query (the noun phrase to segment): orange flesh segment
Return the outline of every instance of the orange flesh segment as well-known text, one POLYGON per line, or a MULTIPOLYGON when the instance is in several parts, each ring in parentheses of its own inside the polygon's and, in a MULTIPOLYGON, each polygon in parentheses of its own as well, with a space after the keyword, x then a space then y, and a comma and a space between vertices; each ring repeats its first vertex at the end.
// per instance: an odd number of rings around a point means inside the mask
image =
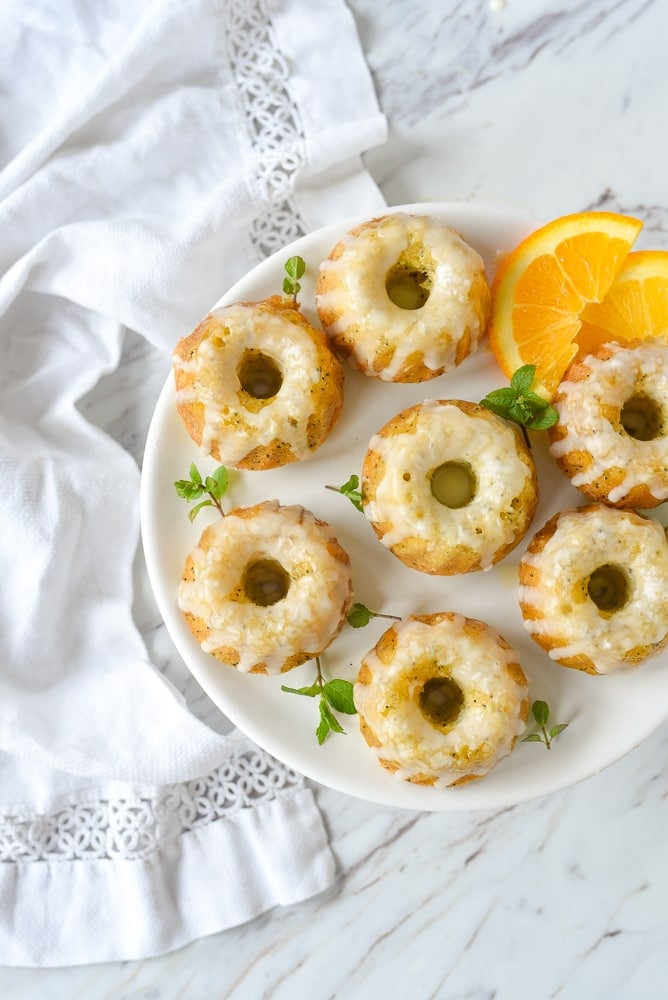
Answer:
MULTIPOLYGON (((642 225, 639 220, 611 213, 581 213, 558 219, 530 235, 502 263, 493 284, 493 310, 490 328, 490 343, 500 366, 508 378, 520 364, 535 363, 537 371, 537 390, 551 398, 566 368, 577 354, 583 318, 592 303, 602 300, 615 280, 642 225)), ((588 319, 587 334, 597 339, 599 319, 593 316, 588 319)))
POLYGON ((574 286, 586 302, 600 301, 615 279, 629 251, 629 243, 624 240, 612 237, 600 232, 592 232, 567 239, 556 248, 555 254, 574 286))
POLYGON ((643 251, 629 254, 615 282, 602 302, 588 305, 582 314, 583 324, 581 333, 578 337, 579 353, 582 356, 609 340, 627 341, 638 339, 660 339, 668 343, 668 251, 643 251))

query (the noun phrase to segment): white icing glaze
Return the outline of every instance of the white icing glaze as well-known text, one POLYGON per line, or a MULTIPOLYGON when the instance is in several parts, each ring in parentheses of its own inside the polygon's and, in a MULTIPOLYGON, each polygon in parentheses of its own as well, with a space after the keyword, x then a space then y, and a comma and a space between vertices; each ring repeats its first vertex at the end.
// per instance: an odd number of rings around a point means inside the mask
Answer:
POLYGON ((497 551, 514 541, 517 522, 511 505, 531 480, 533 469, 520 458, 512 429, 499 418, 477 417, 464 412, 451 401, 427 401, 421 405, 414 432, 372 437, 368 449, 379 455, 384 463, 384 473, 376 489, 375 498, 365 504, 365 515, 374 524, 388 523, 392 526, 380 539, 390 549, 409 537, 421 539, 427 552, 451 550, 464 546, 478 552, 483 570, 491 568, 497 551), (428 474, 448 461, 469 463, 477 480, 477 492, 466 506, 452 509, 438 502, 432 494, 428 474), (513 519, 501 517, 503 513, 513 514, 513 519))
POLYGON ((520 563, 536 567, 540 575, 539 586, 519 585, 519 600, 541 616, 523 621, 529 634, 549 637, 558 643, 548 654, 556 661, 579 655, 588 656, 599 673, 609 673, 623 666, 623 656, 634 648, 663 641, 668 631, 668 544, 662 527, 656 522, 631 512, 596 504, 578 510, 570 509, 561 513, 554 533, 541 552, 524 554, 520 563), (604 616, 582 588, 594 570, 606 565, 617 565, 626 572, 630 589, 627 603, 608 617, 604 616))
POLYGON ((376 374, 383 380, 393 381, 412 353, 422 351, 424 366, 434 371, 449 370, 455 366, 457 346, 468 327, 471 339, 470 350, 474 351, 482 331, 469 295, 474 275, 485 272, 482 259, 454 230, 429 218, 396 213, 385 217, 381 225, 355 236, 348 234, 342 240, 345 252, 335 260, 327 259, 321 265, 321 270, 336 272, 339 287, 316 296, 317 309, 332 308, 341 317, 325 329, 330 334, 339 334, 350 328, 354 329, 356 361, 367 374, 376 374), (386 275, 412 240, 424 243, 437 264, 430 296, 422 307, 414 310, 402 309, 390 300, 385 287, 386 275), (391 361, 382 372, 375 372, 372 366, 374 358, 382 346, 388 343, 394 345, 395 351, 391 361))
POLYGON ((514 740, 526 728, 521 716, 522 703, 527 693, 527 685, 519 683, 508 672, 508 665, 517 661, 516 654, 500 644, 498 635, 491 627, 469 634, 464 631, 465 617, 454 613, 433 625, 409 618, 392 627, 397 635, 396 651, 390 663, 381 661, 374 648, 362 660, 371 673, 370 683, 355 683, 354 698, 359 713, 381 743, 375 752, 384 760, 400 764, 395 776, 405 780, 423 773, 436 778, 435 787, 444 788, 463 775, 484 775, 511 750, 514 740), (418 699, 425 682, 432 676, 447 676, 459 685, 465 697, 459 715, 447 732, 428 722, 420 709, 418 699))
POLYGON ((218 323, 209 327, 193 358, 185 361, 178 356, 172 358, 175 368, 195 376, 194 386, 177 390, 176 403, 201 402, 203 409, 202 452, 210 455, 212 443, 217 442, 221 461, 234 466, 257 446, 269 444, 276 439, 287 444, 299 458, 308 454, 307 423, 312 411, 311 388, 319 379, 316 347, 302 328, 281 315, 255 309, 253 305, 239 303, 212 312, 218 323), (241 388, 237 371, 245 352, 251 349, 259 350, 275 362, 283 377, 281 389, 254 413, 243 405, 241 388))
POLYGON ((637 440, 615 426, 601 414, 601 406, 614 407, 617 413, 627 400, 635 395, 646 394, 663 407, 663 427, 668 429, 668 346, 646 342, 630 349, 617 344, 606 345, 613 353, 609 360, 590 356, 584 360, 592 375, 581 381, 563 381, 559 387, 555 407, 558 411, 560 424, 566 432, 566 436, 550 445, 550 452, 555 459, 578 450, 586 451, 593 458, 590 467, 571 476, 574 487, 586 487, 613 468, 625 469, 625 476, 619 485, 610 490, 608 497, 611 503, 620 502, 635 486, 646 485, 652 496, 659 500, 668 499, 668 433, 649 441, 637 440))
POLYGON ((207 530, 214 533, 214 541, 206 550, 199 544, 191 554, 195 570, 195 580, 181 582, 177 596, 180 609, 202 619, 211 631, 201 646, 206 653, 227 645, 240 653, 239 671, 246 672, 259 663, 266 662, 268 674, 279 673, 286 659, 296 653, 305 652, 316 655, 323 651, 337 633, 342 614, 351 596, 350 568, 328 552, 327 544, 336 537, 330 524, 317 524, 313 514, 300 506, 280 506, 276 500, 257 504, 257 513, 251 518, 238 516, 232 511, 207 530), (274 605, 264 606, 232 599, 247 565, 259 559, 273 559, 291 576, 288 594, 274 605))

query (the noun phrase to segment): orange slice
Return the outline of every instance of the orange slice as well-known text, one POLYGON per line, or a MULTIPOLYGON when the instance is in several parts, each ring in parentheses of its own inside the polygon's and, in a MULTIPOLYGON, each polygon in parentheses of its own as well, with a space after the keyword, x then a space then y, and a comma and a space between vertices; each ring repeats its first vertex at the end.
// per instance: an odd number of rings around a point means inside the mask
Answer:
POLYGON ((577 338, 580 357, 610 340, 621 342, 639 339, 658 339, 668 344, 668 251, 637 251, 629 254, 614 282, 602 302, 588 304, 581 315, 582 326, 577 338))
POLYGON ((534 232, 518 245, 500 265, 492 285, 492 315, 490 327, 490 343, 499 365, 508 378, 523 364, 536 364, 536 390, 547 398, 551 398, 564 372, 577 353, 576 339, 580 330, 582 313, 589 304, 601 302, 613 283, 642 227, 640 220, 618 214, 601 212, 584 212, 560 217, 534 232))

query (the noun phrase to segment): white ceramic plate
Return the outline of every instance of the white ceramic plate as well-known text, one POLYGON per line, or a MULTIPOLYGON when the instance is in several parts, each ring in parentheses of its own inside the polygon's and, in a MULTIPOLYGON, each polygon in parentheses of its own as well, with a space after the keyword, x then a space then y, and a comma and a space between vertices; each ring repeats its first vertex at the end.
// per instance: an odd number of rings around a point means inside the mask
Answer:
MULTIPOLYGON (((359 474, 369 437, 402 408, 427 398, 460 398, 478 402, 489 390, 506 383, 487 347, 483 346, 456 371, 420 385, 388 385, 346 369, 344 412, 329 439, 310 459, 274 471, 233 474, 226 502, 228 508, 273 498, 305 506, 335 526, 339 540, 351 556, 356 599, 373 609, 401 615, 451 610, 488 621, 516 648, 531 685, 530 698, 549 701, 553 721, 570 723, 548 753, 540 743, 522 743, 484 779, 456 789, 436 790, 401 781, 379 767, 360 735, 356 717, 342 718, 347 735, 332 735, 319 747, 314 734, 318 720, 317 701, 280 692, 281 683, 296 687, 313 682, 314 666, 310 662, 280 677, 242 675, 204 654, 187 628, 175 601, 184 560, 212 515, 205 509, 191 525, 185 502, 177 497, 172 482, 185 477, 193 459, 205 473, 217 464, 201 456, 184 429, 175 409, 173 381, 169 377, 158 401, 148 435, 143 468, 141 512, 144 549, 151 583, 167 629, 189 669, 220 710, 238 727, 275 757, 322 784, 379 803, 422 810, 459 810, 502 807, 563 788, 597 772, 640 743, 668 716, 667 654, 660 654, 634 673, 611 677, 592 677, 554 665, 523 629, 517 601, 517 562, 526 542, 490 572, 435 578, 407 568, 378 542, 368 522, 344 497, 326 489, 325 484, 342 484, 352 472, 359 474)), ((482 254, 491 279, 497 258, 538 225, 537 220, 510 210, 462 204, 429 203, 387 209, 434 215, 455 227, 482 254)), ((318 266, 344 232, 364 219, 358 218, 325 228, 295 242, 256 267, 222 297, 219 304, 262 298, 281 291, 286 258, 299 253, 308 264, 300 298, 304 312, 315 324, 314 283, 318 266)), ((356 630, 347 626, 322 658, 325 675, 354 679, 360 659, 390 623, 376 618, 368 627, 356 630)), ((534 452, 539 471, 541 502, 530 534, 560 508, 583 501, 546 455, 544 435, 534 435, 534 452)))

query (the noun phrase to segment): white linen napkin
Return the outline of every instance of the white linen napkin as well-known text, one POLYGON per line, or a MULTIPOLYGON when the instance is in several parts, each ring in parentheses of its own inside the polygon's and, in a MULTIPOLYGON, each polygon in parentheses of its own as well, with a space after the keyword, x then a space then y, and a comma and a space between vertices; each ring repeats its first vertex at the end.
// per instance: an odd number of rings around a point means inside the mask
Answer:
POLYGON ((138 540, 138 468, 119 444, 84 420, 76 404, 118 362, 125 329, 136 331, 164 351, 166 372, 173 345, 246 269, 293 238, 346 214, 379 208, 383 198, 360 164, 359 153, 385 139, 385 129, 351 15, 341 0, 114 0, 63 5, 54 0, 8 0, 0 43, 0 569, 0 965, 58 965, 146 957, 248 919, 272 906, 295 902, 325 888, 334 878, 333 860, 311 792, 300 778, 236 733, 223 738, 194 717, 150 660, 131 616, 132 563, 138 540))

